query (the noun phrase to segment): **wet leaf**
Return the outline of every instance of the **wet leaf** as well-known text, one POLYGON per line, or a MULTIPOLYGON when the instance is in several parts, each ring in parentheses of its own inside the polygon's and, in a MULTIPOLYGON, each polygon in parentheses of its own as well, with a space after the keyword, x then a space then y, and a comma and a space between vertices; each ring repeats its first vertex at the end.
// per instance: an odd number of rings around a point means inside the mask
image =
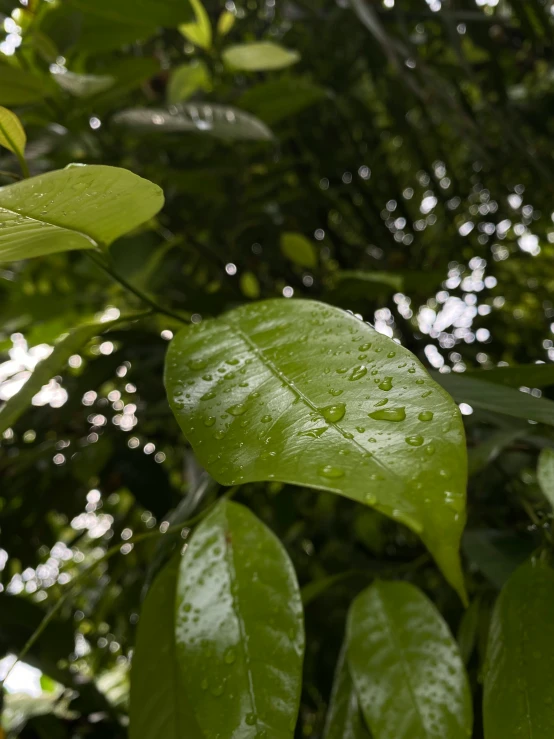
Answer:
POLYGON ((523 736, 538 739, 550 739, 554 734, 554 700, 552 694, 554 679, 554 661, 552 650, 554 639, 554 572, 548 564, 542 561, 530 561, 521 566, 510 578, 497 600, 490 626, 485 669, 483 710, 485 735, 486 739, 518 739, 523 736))
POLYGON ((163 204, 163 193, 158 186, 124 169, 94 165, 90 166, 73 166, 28 179, 0 189, 0 263, 74 249, 84 249, 111 244, 114 240, 147 220, 160 210, 163 204))
POLYGON ((299 703, 304 645, 303 615, 299 590, 292 564, 281 543, 249 510, 238 504, 224 501, 209 514, 194 533, 182 561, 177 592, 176 643, 183 684, 200 726, 206 736, 239 737, 246 739, 263 736, 293 737, 299 703))
POLYGON ((187 696, 177 662, 174 625, 177 579, 181 557, 175 557, 157 576, 142 606, 136 640, 131 672, 130 707, 130 739, 204 739, 205 735, 199 728, 187 696))
POLYGON ((232 69, 246 71, 265 71, 281 69, 292 65, 298 62, 300 58, 298 52, 287 49, 273 42, 263 41, 230 46, 223 50, 222 57, 225 64, 232 69))
POLYGON ((157 131, 169 133, 192 133, 208 135, 227 140, 271 140, 273 135, 266 125, 254 117, 237 109, 228 106, 205 104, 188 104, 186 105, 175 105, 165 109, 139 108, 125 110, 115 115, 113 120, 116 124, 141 131, 157 131))
POLYGON ((313 243, 302 234, 293 232, 286 232, 281 235, 281 240, 280 244, 282 253, 292 262, 302 267, 309 268, 313 268, 317 266, 317 253, 313 243))
POLYGON ((467 677, 457 645, 441 615, 423 593, 412 585, 404 582, 377 582, 358 595, 350 609, 347 628, 348 663, 363 714, 374 736, 384 739, 468 739, 472 730, 472 713, 471 696, 467 677))
POLYGON ((537 478, 542 491, 552 507, 554 507, 554 450, 550 449, 543 449, 540 454, 538 462, 537 473, 537 478))
POLYGON ((330 703, 327 714, 323 739, 370 739, 370 735, 361 713, 357 697, 349 670, 346 657, 346 643, 341 650, 336 669, 330 703))
POLYGON ((22 157, 26 143, 26 135, 23 127, 18 117, 12 111, 0 106, 0 145, 17 155, 22 157))
POLYGON ((219 318, 183 329, 171 343, 166 362, 165 382, 170 404, 180 425, 202 465, 223 485, 273 479, 337 493, 371 506, 418 532, 455 588, 463 594, 458 550, 465 519, 466 457, 462 422, 456 407, 410 352, 344 311, 312 301, 278 299, 241 307, 219 318))

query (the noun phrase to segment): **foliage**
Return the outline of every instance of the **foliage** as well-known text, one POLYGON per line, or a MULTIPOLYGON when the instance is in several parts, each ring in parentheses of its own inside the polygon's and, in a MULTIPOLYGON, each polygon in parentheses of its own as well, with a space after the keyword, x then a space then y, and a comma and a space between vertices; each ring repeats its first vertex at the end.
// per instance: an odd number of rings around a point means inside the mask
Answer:
POLYGON ((0 631, 3 731, 25 739, 228 738, 485 739, 552 736, 552 506, 554 502, 554 304, 551 124, 553 16, 547 0, 232 2, 213 0, 0 0, 0 389, 1 534, 0 631), (33 696, 17 693, 17 674, 29 683, 38 674, 33 696))

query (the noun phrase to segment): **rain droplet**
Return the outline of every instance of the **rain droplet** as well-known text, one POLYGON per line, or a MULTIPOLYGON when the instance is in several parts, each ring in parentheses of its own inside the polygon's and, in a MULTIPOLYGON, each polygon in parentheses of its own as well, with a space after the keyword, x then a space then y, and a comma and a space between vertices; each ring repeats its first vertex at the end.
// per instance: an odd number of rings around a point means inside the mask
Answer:
POLYGON ((322 427, 319 427, 298 432, 297 436, 304 436, 312 438, 320 438, 328 429, 327 425, 322 427))
POLYGON ((359 346, 358 349, 363 352, 367 351, 371 348, 372 344, 370 343, 364 343, 359 346))
POLYGON ((329 423, 335 423, 340 421, 344 416, 346 411, 346 407, 342 402, 337 404, 331 405, 318 409, 321 414, 325 420, 329 423))
POLYGON ((263 417, 262 415, 261 422, 264 423, 268 423, 272 421, 273 420, 271 415, 264 415, 263 417))
POLYGON ((204 369, 207 365, 207 361, 206 360, 196 359, 197 360, 192 360, 187 363, 188 367, 192 370, 200 370, 204 369))
POLYGON ((320 475, 329 479, 335 479, 340 478, 344 476, 344 472, 341 468, 330 465, 326 465, 317 469, 320 475))
POLYGON ((378 385, 379 389, 386 391, 388 391, 392 389, 392 377, 385 377, 385 379, 378 385))
POLYGON ((368 505, 373 506, 377 503, 377 497, 373 494, 369 493, 365 495, 365 501, 368 505))
POLYGON ((394 351, 390 351, 387 355, 388 358, 394 358, 396 356, 396 352, 394 351))
POLYGON ((243 415, 246 411, 247 409, 245 405, 246 404, 240 403, 233 405, 226 409, 228 413, 229 413, 234 416, 238 416, 243 415))
POLYGON ((348 368, 347 368, 341 367, 343 368, 339 368, 335 371, 339 374, 345 374, 348 370, 348 368))
POLYGON ((412 435, 405 438, 406 443, 410 445, 411 446, 417 447, 421 446, 424 442, 424 438, 420 435, 412 435))
POLYGON ((343 392, 342 388, 338 390, 334 389, 330 389, 329 392, 329 394, 335 397, 336 397, 340 396, 343 392))
POLYGON ((250 726, 253 726, 256 722, 257 718, 255 713, 248 713, 245 718, 245 723, 250 726))
POLYGON ((212 399, 216 397, 216 393, 214 391, 210 391, 201 396, 201 400, 208 400, 212 399))
POLYGON ((348 377, 349 381, 356 381, 364 377, 367 373, 367 368, 361 364, 360 366, 354 367, 349 378, 348 377))
POLYGON ((224 438, 225 436, 225 431, 221 429, 218 429, 214 434, 214 438, 218 440, 220 440, 224 438))
POLYGON ((423 411, 418 415, 418 419, 423 422, 427 422, 432 420, 434 416, 434 413, 430 411, 423 411))
POLYGON ((375 411, 369 414, 368 413, 369 417, 375 420, 391 421, 396 422, 400 422, 405 420, 406 416, 404 407, 397 407, 395 408, 384 408, 381 410, 375 411))
POLYGON ((203 380, 208 382, 213 380, 213 378, 211 374, 204 374, 202 377, 203 380))
POLYGON ((224 662, 227 664, 231 664, 235 662, 236 657, 236 653, 234 649, 233 648, 229 648, 226 652, 224 656, 224 662))
POLYGON ((212 416, 209 416, 204 419, 204 424, 206 427, 210 427, 213 426, 216 421, 216 418, 212 416))
POLYGON ((389 402, 388 398, 385 398, 375 403, 376 408, 377 407, 381 407, 385 405, 389 402))

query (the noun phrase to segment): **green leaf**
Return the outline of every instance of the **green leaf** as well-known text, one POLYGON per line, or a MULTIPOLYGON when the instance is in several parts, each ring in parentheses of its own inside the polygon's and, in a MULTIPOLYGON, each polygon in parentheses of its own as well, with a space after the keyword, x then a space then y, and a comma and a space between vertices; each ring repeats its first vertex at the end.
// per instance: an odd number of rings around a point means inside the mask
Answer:
POLYGON ((261 736, 286 738, 293 736, 300 696, 304 642, 303 615, 299 589, 292 564, 280 541, 246 507, 223 500, 195 531, 182 561, 177 591, 176 640, 183 684, 200 726, 206 736, 241 737, 248 739, 261 736))
POLYGON ((125 318, 121 318, 102 323, 96 322, 82 325, 74 329, 57 343, 50 355, 38 363, 31 376, 19 391, 6 402, 0 411, 0 434, 12 426, 31 404, 33 398, 49 381, 63 370, 69 358, 80 350, 89 340, 110 328, 115 323, 121 322, 125 318))
POLYGON ((47 97, 56 91, 55 85, 49 79, 42 76, 36 75, 13 66, 0 63, 0 105, 11 106, 30 104, 43 101, 45 97, 47 97))
POLYGON ((111 87, 115 81, 114 77, 107 75, 78 74, 65 70, 53 74, 54 81, 65 91, 77 97, 85 98, 90 97, 111 87))
POLYGON ((299 266, 309 268, 315 268, 317 265, 317 253, 313 243, 300 233, 290 232, 286 232, 281 235, 280 245, 282 253, 291 261, 299 266))
POLYGON ((23 127, 18 117, 12 111, 0 106, 0 145, 6 148, 13 153, 21 157, 24 153, 26 142, 26 135, 23 127))
POLYGON ((116 124, 141 131, 156 131, 168 133, 191 133, 208 135, 225 140, 270 140, 274 137, 265 124, 249 114, 229 106, 206 104, 187 104, 172 106, 168 109, 138 108, 125 110, 115 115, 113 120, 116 124))
POLYGON ((176 104, 185 100, 199 90, 209 91, 212 86, 210 74, 206 66, 203 62, 193 62, 193 63, 181 65, 172 70, 169 82, 167 88, 167 102, 172 105, 176 104))
POLYGON ((477 644, 480 619, 480 611, 481 601, 479 597, 475 597, 471 602, 469 606, 462 615, 457 635, 457 640, 462 660, 466 666, 469 662, 477 644))
POLYGON ((219 17, 217 25, 217 34, 222 37, 226 35, 230 32, 234 25, 236 21, 236 15, 226 10, 221 13, 219 17))
POLYGON ((463 373, 469 377, 495 383, 517 388, 521 387, 538 388, 546 387, 554 384, 554 364, 549 364, 543 363, 541 364, 517 365, 505 367, 500 367, 484 370, 475 370, 467 371, 463 373))
POLYGON ((543 449, 539 456, 537 471, 537 478, 542 491, 552 507, 554 507, 554 450, 550 449, 543 449))
POLYGON ((360 594, 354 601, 350 609, 347 626, 348 663, 363 714, 372 733, 379 739, 465 739, 471 735, 473 721, 470 689, 458 648, 444 620, 431 601, 413 585, 403 582, 376 582, 360 594))
POLYGON ((181 557, 175 557, 157 576, 142 606, 136 639, 131 672, 130 705, 130 739, 203 739, 205 735, 199 728, 185 690, 177 661, 174 628, 177 579, 181 557))
POLYGON ((357 282, 365 285, 364 289, 367 290, 367 285, 375 285, 390 288, 390 292, 400 292, 404 287, 403 275, 381 271, 368 272, 364 271, 352 271, 344 270, 333 276, 335 286, 345 282, 357 282))
POLYGON ((267 41, 262 41, 230 46, 223 50, 222 57, 226 66, 234 70, 251 71, 265 71, 281 69, 291 66, 300 60, 300 55, 295 51, 287 49, 275 43, 267 41))
POLYGON ((314 84, 300 77, 285 77, 280 79, 270 80, 254 86, 245 92, 239 99, 238 103, 241 108, 248 110, 269 124, 273 124, 287 117, 294 115, 316 103, 327 96, 327 91, 322 87, 314 84))
POLYGON ((554 681, 554 656, 552 652, 554 641, 554 571, 544 561, 532 560, 521 567, 513 574, 498 598, 490 625, 484 681, 483 715, 486 739, 519 739, 524 736, 536 739, 550 739, 554 734, 554 712, 552 692, 554 681))
POLYGON ((506 430, 502 430, 495 433, 491 432, 482 443, 469 450, 468 455, 468 467, 470 476, 475 474, 480 471, 496 458, 507 446, 517 439, 521 437, 529 434, 529 427, 525 428, 514 428, 506 430))
POLYGON ((101 19, 108 27, 110 23, 132 24, 138 26, 146 27, 154 31, 158 26, 175 27, 181 22, 185 22, 192 18, 193 13, 190 0, 165 0, 161 2, 157 0, 118 0, 114 2, 110 0, 66 0, 66 6, 81 10, 86 14, 101 19))
POLYGON ((260 297, 260 285, 258 279, 254 273, 250 272, 242 272, 240 278, 240 287, 243 294, 250 299, 256 299, 260 297))
POLYGON ((201 0, 190 0, 195 16, 195 21, 179 25, 179 32, 193 44, 207 50, 211 49, 212 39, 212 30, 210 20, 201 0))
POLYGON ((323 739, 370 739, 370 734, 365 725, 349 670, 346 657, 346 642, 341 649, 335 673, 330 703, 327 714, 323 739))
POLYGON ((467 376, 463 373, 443 373, 433 372, 433 376, 454 398, 458 402, 464 402, 475 408, 491 411, 513 417, 531 420, 554 426, 554 402, 547 399, 534 397, 526 393, 479 379, 474 376, 467 376))
POLYGON ((194 448, 200 462, 218 482, 226 485, 272 479, 337 493, 374 507, 420 534, 450 582, 463 595, 464 589, 457 551, 465 519, 466 456, 462 420, 456 407, 410 352, 344 311, 314 301, 278 299, 244 306, 215 319, 182 329, 171 343, 166 360, 165 381, 170 404, 185 435, 194 448))
POLYGON ((163 204, 163 193, 158 186, 124 169, 106 166, 94 165, 90 166, 74 166, 34 177, 0 189, 0 263, 74 249, 84 249, 109 244, 122 235, 135 228, 158 212, 163 204))
POLYGON ((527 559, 535 548, 532 538, 509 532, 491 529, 475 529, 464 532, 463 545, 464 552, 469 560, 476 565, 486 578, 498 589, 502 588, 505 583, 518 566, 527 559))

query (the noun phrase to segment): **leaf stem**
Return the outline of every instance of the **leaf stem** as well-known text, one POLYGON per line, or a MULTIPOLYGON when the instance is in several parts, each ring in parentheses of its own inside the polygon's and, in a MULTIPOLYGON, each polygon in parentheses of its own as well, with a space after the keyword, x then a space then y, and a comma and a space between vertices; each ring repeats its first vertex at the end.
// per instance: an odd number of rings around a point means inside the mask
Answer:
POLYGON ((116 272, 104 261, 100 255, 93 251, 86 251, 85 254, 98 266, 109 275, 117 282, 143 302, 148 305, 156 312, 165 315, 187 325, 188 321, 176 313, 160 305, 147 295, 127 281, 127 280, 116 272))

